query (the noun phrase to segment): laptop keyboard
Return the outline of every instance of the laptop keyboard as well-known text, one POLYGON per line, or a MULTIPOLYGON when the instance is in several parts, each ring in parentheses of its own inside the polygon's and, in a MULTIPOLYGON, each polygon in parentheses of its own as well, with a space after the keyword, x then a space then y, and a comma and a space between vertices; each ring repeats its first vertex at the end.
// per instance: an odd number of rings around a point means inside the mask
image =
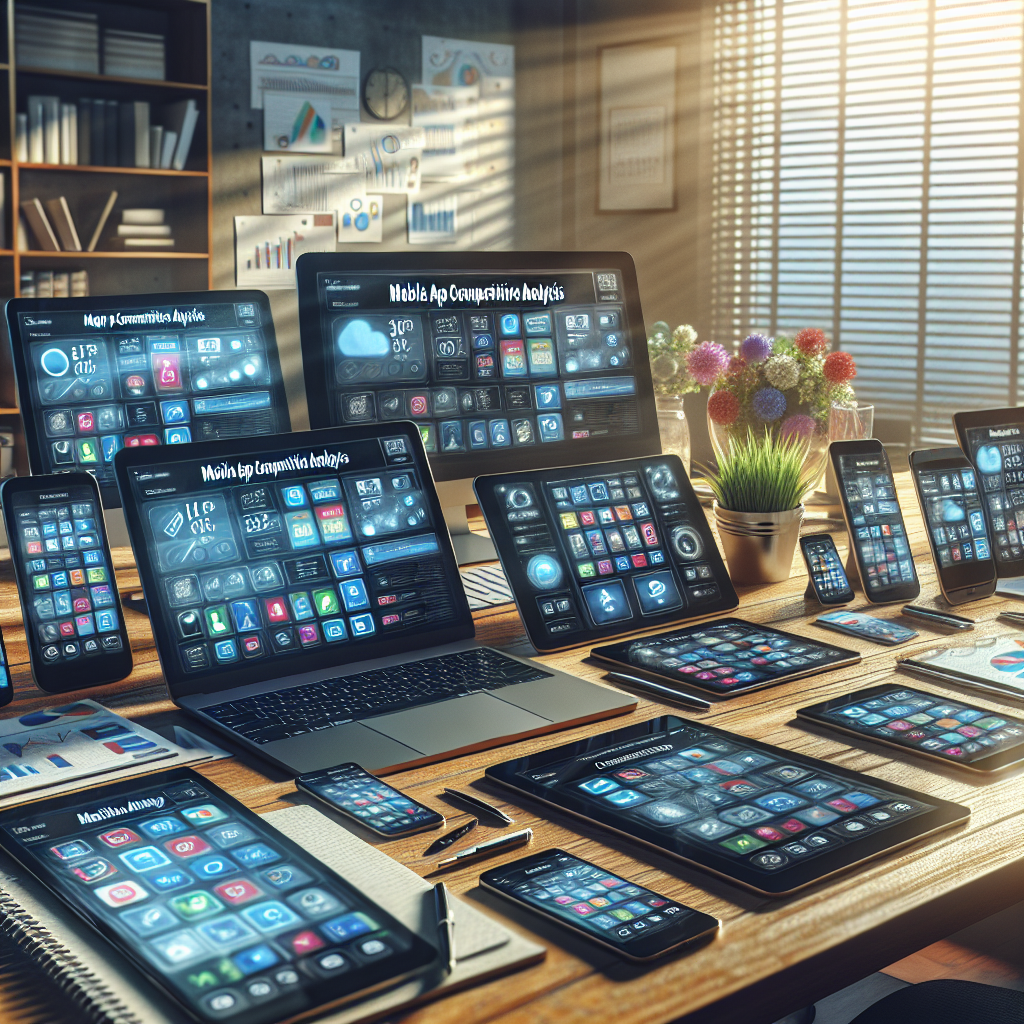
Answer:
POLYGON ((549 673, 486 648, 469 650, 347 676, 318 681, 205 708, 204 713, 254 743, 262 744, 475 692, 492 691, 509 685, 550 677, 549 673))

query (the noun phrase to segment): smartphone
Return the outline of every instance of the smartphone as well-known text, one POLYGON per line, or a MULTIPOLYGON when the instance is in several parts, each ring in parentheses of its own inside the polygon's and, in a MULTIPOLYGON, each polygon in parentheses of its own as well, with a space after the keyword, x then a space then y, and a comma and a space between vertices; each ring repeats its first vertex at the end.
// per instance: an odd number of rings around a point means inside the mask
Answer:
POLYGON ((631 882, 560 849, 551 849, 484 872, 479 878, 482 887, 538 913, 629 960, 647 961, 664 956, 684 946, 715 935, 720 926, 719 920, 631 882))
POLYGON ((1024 721, 1006 714, 920 690, 886 683, 840 696, 822 703, 798 709, 797 716, 825 726, 906 750, 918 755, 987 774, 1020 765, 1024 760, 1024 721))
POLYGON ((10 676, 8 661, 2 633, 0 631, 0 707, 4 706, 10 703, 13 698, 13 683, 10 676))
POLYGON ((892 646, 900 644, 919 635, 916 631, 889 621, 880 619, 857 612, 847 611, 838 611, 825 614, 812 621, 819 626, 884 645, 892 646))
POLYGON ((910 456, 911 471, 926 527, 929 545, 943 596, 952 606, 990 596, 996 589, 997 569, 976 472, 972 464, 958 447, 913 451, 910 456))
POLYGON ((32 674, 38 688, 50 693, 62 693, 115 682, 131 674, 133 665, 130 645, 116 586, 97 485, 89 473, 74 473, 8 478, 0 488, 0 498, 22 609, 32 674))
POLYGON ((800 537, 800 546, 817 600, 823 605, 833 605, 846 603, 854 599, 854 594, 848 580, 833 539, 830 534, 815 534, 800 537))
POLYGON ((336 811, 385 838, 402 836, 437 828, 446 824, 442 814, 413 800, 364 770, 357 763, 345 763, 331 768, 299 775, 295 780, 297 788, 326 804, 336 811))
POLYGON ((833 442, 828 450, 839 487, 842 507, 853 553, 867 600, 873 604, 912 600, 920 594, 920 587, 888 457, 880 441, 866 440, 833 442))

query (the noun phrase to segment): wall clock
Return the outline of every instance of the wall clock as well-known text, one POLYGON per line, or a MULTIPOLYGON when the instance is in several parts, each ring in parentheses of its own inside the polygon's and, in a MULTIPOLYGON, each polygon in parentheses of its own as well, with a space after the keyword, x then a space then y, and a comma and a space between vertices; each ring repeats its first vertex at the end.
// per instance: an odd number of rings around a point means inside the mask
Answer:
POLYGON ((391 120, 401 115, 407 110, 410 100, 410 86, 405 77, 393 67, 380 67, 370 71, 365 80, 363 100, 367 111, 374 117, 380 120, 391 120))

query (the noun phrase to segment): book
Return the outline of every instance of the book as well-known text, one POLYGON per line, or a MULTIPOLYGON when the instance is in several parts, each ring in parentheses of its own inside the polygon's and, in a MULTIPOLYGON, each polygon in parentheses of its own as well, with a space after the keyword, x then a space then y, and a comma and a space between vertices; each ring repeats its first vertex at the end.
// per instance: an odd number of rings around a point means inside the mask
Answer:
POLYGON ((177 142, 171 164, 172 168, 176 170, 184 169, 199 114, 198 107, 194 98, 165 105, 163 109, 163 116, 166 128, 177 133, 177 142))
POLYGON ((82 251, 82 246, 65 196, 45 201, 45 206, 52 225, 60 241, 62 248, 67 251, 82 251))
POLYGON ((158 166, 162 169, 170 169, 174 153, 177 143, 178 136, 177 132, 165 128, 164 131, 160 161, 158 166))
POLYGON ((15 4, 15 59, 18 66, 43 68, 60 71, 99 73, 99 28, 97 14, 64 10, 53 10, 15 4))
POLYGON ((159 168, 164 128, 159 125, 151 125, 149 129, 149 162, 148 166, 152 168, 159 168))
POLYGON ((84 270, 71 271, 70 279, 70 297, 84 297, 89 295, 89 289, 88 272, 84 270))
POLYGON ((76 120, 77 124, 77 163, 86 166, 92 165, 91 149, 92 137, 92 101, 88 99, 79 100, 77 108, 76 120))
POLYGON ((914 674, 944 681, 959 683, 978 689, 1021 698, 1024 694, 1024 638, 1018 634, 986 639, 961 647, 928 650, 914 656, 897 660, 898 667, 914 674))
POLYGON ((21 207, 24 217, 36 240, 40 251, 60 251, 60 246, 42 204, 38 198, 22 201, 21 207))
POLYGON ((118 29, 106 29, 104 33, 103 46, 104 75, 160 80, 166 79, 166 45, 164 35, 118 29))
MULTIPOLYGON (((36 961, 67 994, 69 1005, 85 1006, 97 1019, 167 1024, 183 1022, 183 1016, 131 964, 78 917, 70 912, 47 887, 6 857, 0 861, 0 923, 15 942, 31 952, 36 961)), ((454 971, 439 981, 436 973, 419 976, 318 1017, 318 1024, 355 1024, 364 1020, 398 1016, 400 1010, 464 989, 540 962, 547 955, 543 945, 520 936, 458 896, 449 897, 455 921, 455 950, 458 958, 454 971)), ((382 851, 366 843, 309 806, 300 805, 262 815, 267 822, 377 902, 383 908, 430 943, 437 945, 436 922, 425 909, 432 885, 382 851)))
POLYGON ((44 143, 44 124, 45 120, 44 103, 45 97, 30 95, 27 99, 28 143, 28 160, 32 163, 43 163, 45 150, 44 143))
POLYGON ((171 236, 171 226, 166 224, 143 224, 123 223, 117 226, 117 237, 126 238, 136 237, 141 238, 166 238, 171 236))
POLYGON ((0 174, 0 249, 7 249, 6 226, 6 177, 0 174))
POLYGON ((63 165, 69 165, 78 161, 72 160, 72 140, 71 131, 72 125, 70 112, 73 108, 71 104, 60 103, 60 140, 59 163, 63 165))
POLYGON ((36 274, 36 285, 37 297, 42 298, 49 298, 53 296, 53 271, 38 271, 36 274))
POLYGON ((106 162, 105 145, 105 118, 106 106, 104 100, 92 100, 92 106, 90 132, 90 157, 92 166, 103 166, 106 162))
POLYGON ((119 235, 111 240, 113 248, 131 250, 156 249, 169 249, 175 246, 175 239, 168 237, 126 237, 119 235))
POLYGON ((118 132, 119 124, 119 106, 117 100, 105 100, 104 105, 104 131, 105 135, 104 148, 105 157, 103 162, 107 166, 119 166, 119 158, 118 132))
POLYGON ((67 272, 54 272, 53 277, 53 298, 65 298, 70 297, 70 274, 67 272))
POLYGON ((29 162, 28 137, 28 115, 25 113, 16 113, 16 120, 15 145, 15 159, 23 164, 29 162))
POLYGON ((120 104, 118 133, 119 155, 119 165, 130 167, 149 167, 149 139, 150 105, 145 101, 127 101, 120 104))
POLYGON ((21 298, 40 298, 37 286, 38 280, 47 296, 53 296, 66 286, 62 278, 69 278, 67 294, 71 297, 83 297, 89 294, 88 272, 84 270, 73 271, 66 275, 56 274, 52 271, 43 271, 21 270, 19 291, 21 298))
POLYGON ((59 164, 61 148, 60 123, 60 99, 55 96, 45 96, 43 100, 44 121, 43 128, 44 162, 50 164, 59 164))
POLYGON ((122 210, 121 221, 123 225, 156 225, 163 224, 165 219, 165 210, 157 208, 126 208, 122 210))
POLYGON ((118 193, 115 189, 110 195, 101 213, 89 243, 87 247, 87 251, 92 252, 96 250, 97 245, 118 197, 118 193))
POLYGON ((30 270, 22 270, 20 276, 19 293, 22 298, 37 298, 35 272, 30 270))

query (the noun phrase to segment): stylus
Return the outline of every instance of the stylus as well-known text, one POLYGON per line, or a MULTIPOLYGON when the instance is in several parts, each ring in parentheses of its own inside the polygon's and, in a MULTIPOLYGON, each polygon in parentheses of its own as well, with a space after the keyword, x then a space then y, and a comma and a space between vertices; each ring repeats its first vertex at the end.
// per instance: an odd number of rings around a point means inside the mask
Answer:
POLYGON ((643 679, 622 673, 612 671, 607 673, 609 678, 618 681, 624 682, 642 689, 645 689, 659 696, 664 696, 687 707, 697 710, 706 711, 712 707, 711 703, 695 696, 681 693, 674 689, 643 679))
POLYGON ((469 847, 448 858, 439 861, 436 868, 441 869, 468 861, 485 857, 511 847, 526 844, 532 839, 533 833, 532 828, 526 828, 519 831, 507 834, 473 847, 469 847))
POLYGON ((912 605, 906 605, 901 610, 902 614, 909 618, 929 623, 941 625, 947 628, 963 631, 974 630, 974 621, 964 617, 952 615, 947 615, 939 611, 912 605))
POLYGON ((476 795, 456 790, 448 787, 443 787, 443 795, 468 804, 476 811, 493 816, 504 825, 511 825, 515 820, 499 809, 491 805, 476 795))
POLYGON ((447 848, 463 837, 479 824, 475 818, 465 824, 454 830, 438 838, 424 851, 423 856, 429 856, 447 848))
POLYGON ((445 884, 441 881, 435 884, 433 891, 434 903, 437 925, 438 944, 442 962, 442 969, 450 975, 456 966, 455 945, 455 921, 445 884))
POLYGON ((1001 611, 998 616, 999 618, 1004 619, 1017 625, 1024 625, 1024 614, 1010 611, 1001 611))

